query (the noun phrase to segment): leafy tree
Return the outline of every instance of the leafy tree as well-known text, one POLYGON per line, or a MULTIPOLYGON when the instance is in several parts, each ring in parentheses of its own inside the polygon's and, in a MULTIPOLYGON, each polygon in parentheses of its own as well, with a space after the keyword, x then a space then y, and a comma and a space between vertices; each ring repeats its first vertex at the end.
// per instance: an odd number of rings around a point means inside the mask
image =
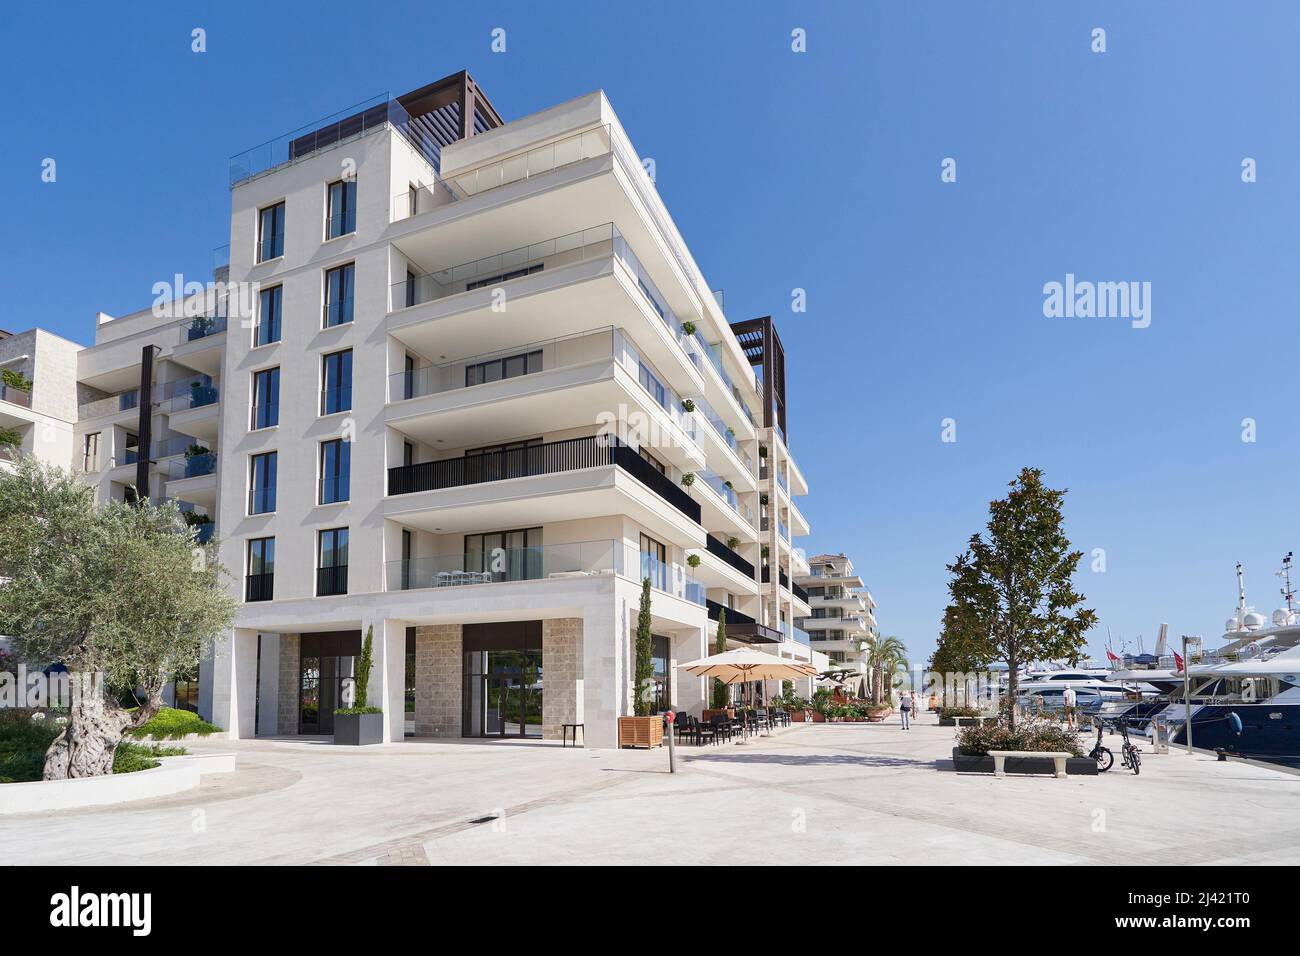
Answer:
MULTIPOLYGON (((936 649, 929 662, 928 669, 934 675, 966 675, 986 668, 992 659, 988 657, 988 643, 985 635, 979 632, 968 608, 950 604, 945 610, 941 634, 936 649)), ((944 680, 942 686, 944 705, 949 703, 947 698, 949 681, 944 680)))
POLYGON ((363 643, 362 651, 356 668, 355 687, 355 707, 364 708, 368 706, 368 689, 373 663, 373 624, 367 630, 363 643))
POLYGON ((1083 553, 1072 549, 1062 529, 1062 505, 1066 492, 1045 487, 1040 469, 1024 468, 1011 483, 1007 497, 991 502, 986 535, 973 534, 967 548, 948 568, 953 577, 948 585, 963 639, 976 659, 1005 661, 1009 669, 1009 727, 1016 728, 1015 702, 1018 692, 1018 667, 1027 662, 1057 658, 1076 659, 1084 644, 1084 635, 1097 621, 1094 610, 1082 608, 1085 598, 1073 589, 1072 578, 1083 553))
POLYGON ((634 685, 634 716, 649 716, 652 709, 652 695, 651 690, 653 682, 651 615, 651 580, 646 576, 643 580, 636 633, 634 685))
MULTIPOLYGON (((712 709, 725 709, 729 703, 729 690, 727 684, 720 679, 713 677, 712 690, 712 709)), ((715 644, 715 653, 721 654, 727 650, 726 639, 726 611, 725 607, 719 610, 717 633, 715 644)))
POLYGON ((162 706, 162 690, 175 674, 194 671, 216 637, 233 622, 237 603, 225 592, 214 543, 199 547, 173 504, 156 507, 146 501, 136 506, 114 501, 96 510, 93 490, 72 474, 25 456, 12 474, 0 475, 0 631, 9 636, 19 658, 30 662, 63 663, 78 679, 74 684, 68 722, 45 755, 44 779, 94 776, 111 773, 114 755, 124 733, 151 720, 162 706), (142 689, 144 704, 132 713, 121 708, 105 687, 142 689))

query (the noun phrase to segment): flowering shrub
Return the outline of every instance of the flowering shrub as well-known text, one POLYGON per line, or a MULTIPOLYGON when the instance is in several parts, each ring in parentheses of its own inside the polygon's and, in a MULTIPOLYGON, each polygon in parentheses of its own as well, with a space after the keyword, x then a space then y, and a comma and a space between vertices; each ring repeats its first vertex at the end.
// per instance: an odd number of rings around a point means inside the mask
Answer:
POLYGON ((1040 723, 1028 723, 1017 727, 1014 731, 1004 725, 964 726, 957 735, 957 743, 960 753, 967 756, 985 756, 992 750, 1044 752, 1051 751, 1067 752, 1076 757, 1083 757, 1083 748, 1077 734, 1054 724, 1040 723))

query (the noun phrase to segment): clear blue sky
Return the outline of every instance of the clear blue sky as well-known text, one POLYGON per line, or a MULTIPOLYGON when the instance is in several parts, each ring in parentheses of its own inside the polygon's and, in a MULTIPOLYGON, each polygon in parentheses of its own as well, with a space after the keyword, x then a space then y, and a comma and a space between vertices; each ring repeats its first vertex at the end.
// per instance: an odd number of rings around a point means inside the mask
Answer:
POLYGON ((789 355, 791 443, 813 488, 803 507, 815 531, 807 549, 847 550, 877 596, 881 627, 928 656, 946 598, 944 569, 1021 466, 1038 465, 1067 496, 1067 530, 1080 549, 1106 549, 1106 573, 1080 572, 1080 585, 1103 622, 1090 644, 1099 653, 1106 627, 1130 640, 1169 620, 1172 632, 1217 636, 1234 600, 1233 561, 1245 561, 1251 602, 1276 607, 1279 557, 1297 546, 1296 265, 1300 232, 1299 3, 1042 3, 645 4, 393 3, 244 4, 8 5, 0 15, 0 75, 5 93, 0 173, 7 184, 0 276, 8 330, 39 325, 87 343, 95 310, 119 314, 148 305, 154 281, 209 270, 212 249, 228 240, 227 157, 385 90, 397 94, 468 67, 507 120, 603 87, 641 154, 656 159, 660 190, 712 286, 724 289, 730 318, 775 314, 789 355), (1070 272, 1086 280, 1152 282, 1152 326, 1138 331, 1122 320, 1044 318, 1042 286, 1070 272), (190 30, 206 28, 208 53, 190 53, 190 30), (807 29, 808 53, 790 52, 792 28, 807 29), (42 158, 57 159, 58 183, 40 182, 42 158), (957 183, 940 183, 942 158, 957 159, 957 183), (808 312, 791 314, 792 288, 807 289, 808 312), (1258 182, 1241 183, 1242 158, 1258 161, 1258 182), (940 442, 940 421, 957 420, 957 443, 940 442), (489 52, 492 28, 506 29, 506 53, 489 52), (1106 28, 1107 52, 1090 52, 1092 28, 1106 28), (1258 421, 1258 441, 1240 441, 1244 417, 1258 421))

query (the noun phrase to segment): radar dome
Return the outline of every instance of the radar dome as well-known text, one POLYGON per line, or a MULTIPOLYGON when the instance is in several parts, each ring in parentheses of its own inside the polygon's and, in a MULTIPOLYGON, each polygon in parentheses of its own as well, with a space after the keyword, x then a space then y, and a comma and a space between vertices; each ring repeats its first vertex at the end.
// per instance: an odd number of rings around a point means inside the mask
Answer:
POLYGON ((1243 626, 1248 630, 1258 629, 1266 625, 1268 619, 1262 614, 1255 611, 1250 611, 1244 615, 1243 622, 1243 626))

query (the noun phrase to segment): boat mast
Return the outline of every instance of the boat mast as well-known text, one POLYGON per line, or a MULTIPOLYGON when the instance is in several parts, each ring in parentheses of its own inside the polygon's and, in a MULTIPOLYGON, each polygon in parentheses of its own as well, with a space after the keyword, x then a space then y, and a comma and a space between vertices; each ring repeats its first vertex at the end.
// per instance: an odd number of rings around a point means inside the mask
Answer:
POLYGON ((1288 552, 1283 560, 1282 569, 1278 574, 1284 578, 1285 585, 1281 592, 1286 602, 1286 606, 1289 613, 1293 613, 1295 609, 1293 602, 1294 594, 1292 590, 1290 575, 1292 556, 1292 552, 1288 552))
POLYGON ((1243 567, 1241 562, 1236 562, 1236 574, 1238 586, 1238 597, 1237 618, 1238 628, 1244 627, 1244 620, 1246 612, 1246 600, 1244 588, 1244 584, 1243 567))

